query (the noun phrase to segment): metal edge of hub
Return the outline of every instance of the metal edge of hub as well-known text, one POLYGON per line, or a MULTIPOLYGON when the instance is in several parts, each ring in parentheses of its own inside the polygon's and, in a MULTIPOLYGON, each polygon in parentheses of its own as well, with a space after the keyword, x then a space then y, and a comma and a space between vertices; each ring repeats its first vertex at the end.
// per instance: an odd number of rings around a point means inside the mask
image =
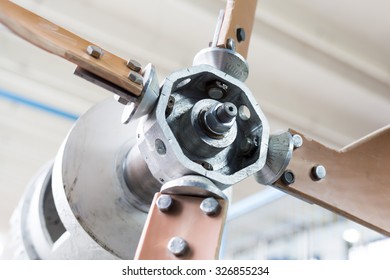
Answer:
POLYGON ((248 64, 245 58, 238 53, 229 49, 222 48, 216 47, 211 47, 202 50, 195 55, 193 62, 193 66, 205 64, 210 65, 235 78, 243 82, 246 80, 249 74, 249 69, 248 64))
POLYGON ((10 221, 11 227, 11 235, 12 237, 10 245, 14 252, 15 259, 41 259, 47 257, 50 250, 50 239, 41 219, 40 214, 43 210, 39 206, 51 177, 53 162, 48 163, 39 170, 29 183, 27 188, 22 197, 17 207, 13 213, 10 221))
POLYGON ((135 102, 130 101, 129 103, 125 105, 122 116, 122 122, 126 124, 130 122, 130 120, 139 118, 150 113, 153 108, 156 104, 159 96, 159 85, 155 67, 149 63, 144 70, 143 89, 140 95, 135 102))
MULTIPOLYGON (((56 204, 59 208, 59 215, 70 235, 79 235, 80 240, 94 240, 101 248, 93 247, 82 255, 86 258, 115 258, 132 259, 147 215, 134 206, 129 189, 118 176, 118 170, 123 168, 124 155, 135 143, 137 121, 124 126, 120 121, 120 115, 123 107, 113 99, 109 99, 96 105, 80 118, 69 133, 57 155, 53 172, 53 193, 56 204), (99 249, 106 253, 98 253, 99 249)), ((85 246, 81 246, 79 250, 86 250, 85 246)))
POLYGON ((189 68, 183 69, 173 73, 165 79, 165 82, 161 92, 160 98, 155 111, 150 117, 141 119, 143 123, 138 126, 137 134, 138 136, 137 140, 138 146, 154 177, 164 183, 188 174, 197 174, 209 178, 220 188, 224 189, 254 174, 265 166, 268 147, 269 135, 269 125, 267 120, 259 105, 245 84, 217 69, 209 65, 199 65, 189 68), (248 99, 256 113, 262 122, 263 127, 261 137, 262 141, 260 146, 259 157, 256 162, 233 174, 229 175, 220 174, 214 171, 205 170, 204 168, 188 159, 184 154, 165 118, 161 118, 156 116, 165 116, 165 112, 168 102, 169 94, 175 85, 189 77, 203 72, 208 72, 212 74, 223 78, 228 82, 240 88, 245 92, 248 99), (164 157, 155 157, 154 150, 150 150, 150 147, 154 147, 154 141, 149 143, 150 139, 156 139, 159 138, 164 139, 170 144, 164 157), (169 169, 162 169, 161 166, 169 166, 169 169), (177 159, 175 164, 171 159, 173 158, 177 159), (175 174, 172 174, 171 170, 175 170, 175 174))
POLYGON ((161 189, 161 193, 163 194, 182 195, 186 195, 202 197, 209 197, 220 198, 226 200, 228 200, 227 196, 211 181, 205 177, 193 175, 188 175, 168 182, 163 185, 161 189))
POLYGON ((283 173, 286 169, 292 157, 294 146, 292 135, 288 132, 284 132, 276 135, 271 135, 269 141, 267 158, 265 167, 255 174, 255 178, 258 183, 265 185, 272 185, 283 173))

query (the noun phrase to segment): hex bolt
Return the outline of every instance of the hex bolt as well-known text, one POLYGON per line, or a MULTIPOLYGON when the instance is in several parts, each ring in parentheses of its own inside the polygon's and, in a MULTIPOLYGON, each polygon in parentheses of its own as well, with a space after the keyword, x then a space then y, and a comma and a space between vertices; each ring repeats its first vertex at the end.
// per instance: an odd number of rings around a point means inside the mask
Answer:
POLYGON ((234 51, 236 51, 236 45, 235 41, 231 38, 228 38, 226 43, 226 47, 231 50, 234 51))
POLYGON ((216 111, 216 114, 219 120, 224 123, 228 123, 232 121, 237 115, 238 111, 236 106, 232 103, 228 102, 226 102, 222 104, 224 105, 218 107, 216 111))
POLYGON ((142 85, 143 83, 143 79, 142 75, 141 75, 138 73, 134 71, 130 71, 129 76, 128 74, 128 79, 129 79, 133 82, 137 84, 142 85))
POLYGON ((177 257, 181 257, 185 255, 189 250, 189 246, 187 242, 183 238, 179 237, 172 237, 168 243, 167 247, 170 252, 177 257))
POLYGON ((324 179, 326 176, 326 168, 322 165, 317 165, 312 168, 312 174, 315 179, 318 180, 324 179))
POLYGON ((221 209, 221 207, 219 203, 219 201, 212 197, 210 197, 203 200, 200 205, 200 208, 206 215, 211 216, 217 216, 221 209))
POLYGON ((137 61, 133 59, 129 59, 127 63, 127 67, 134 71, 139 73, 142 69, 142 65, 137 61))
POLYGON ((100 47, 92 45, 89 45, 86 50, 89 55, 97 59, 98 59, 103 55, 103 51, 100 47))
POLYGON ((294 148, 295 149, 301 147, 303 143, 303 140, 301 136, 297 134, 293 135, 292 137, 294 148))
POLYGON ((159 210, 164 213, 168 212, 172 209, 174 201, 170 195, 162 195, 157 199, 156 204, 159 210))
POLYGON ((227 132, 231 129, 235 122, 238 111, 235 105, 229 102, 223 103, 217 103, 208 109, 204 114, 204 123, 207 130, 213 134, 222 135, 227 132))
POLYGON ((245 41, 246 35, 245 33, 245 29, 243 28, 237 28, 236 30, 236 34, 237 40, 239 43, 245 41))
POLYGON ((295 177, 294 173, 290 170, 286 170, 286 172, 285 170, 281 176, 281 179, 284 184, 287 185, 293 184, 295 181, 295 177))

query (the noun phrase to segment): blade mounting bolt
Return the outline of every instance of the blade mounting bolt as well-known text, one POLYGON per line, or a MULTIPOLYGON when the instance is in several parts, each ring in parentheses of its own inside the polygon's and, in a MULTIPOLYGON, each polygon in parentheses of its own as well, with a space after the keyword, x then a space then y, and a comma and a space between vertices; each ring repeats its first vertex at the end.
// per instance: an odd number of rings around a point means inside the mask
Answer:
POLYGON ((87 48, 87 53, 91 56, 97 59, 99 59, 103 54, 103 50, 99 47, 93 45, 89 45, 87 48))

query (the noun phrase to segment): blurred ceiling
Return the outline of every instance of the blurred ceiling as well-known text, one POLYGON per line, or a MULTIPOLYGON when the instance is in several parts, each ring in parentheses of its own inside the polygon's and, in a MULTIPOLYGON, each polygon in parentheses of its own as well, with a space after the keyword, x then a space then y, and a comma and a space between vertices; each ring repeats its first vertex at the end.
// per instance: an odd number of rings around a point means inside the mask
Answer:
MULTIPOLYGON (((390 3, 384 0, 359 1, 345 0, 334 1, 306 0, 260 0, 256 12, 256 19, 249 52, 250 76, 247 83, 270 122, 272 131, 292 127, 330 146, 339 148, 369 133, 390 123, 390 18, 388 14, 390 3)), ((29 180, 44 163, 52 159, 73 123, 72 116, 82 114, 89 108, 111 94, 73 75, 74 65, 40 50, 15 36, 0 25, 0 198, 0 232, 8 230, 8 220, 29 180)), ((191 65, 193 56, 201 49, 207 47, 212 37, 219 10, 224 7, 226 1, 154 0, 113 0, 109 1, 97 0, 19 0, 15 2, 113 52, 124 58, 134 58, 144 64, 151 62, 156 66, 160 82, 171 72, 191 65)), ((269 228, 278 223, 285 225, 295 217, 286 215, 285 211, 278 211, 280 204, 273 204, 273 211, 260 209, 236 221, 237 233, 229 232, 236 241, 244 231, 252 238, 259 234, 253 221, 261 219, 269 228)), ((234 188, 234 202, 264 189, 249 178, 234 188)), ((318 215, 295 215, 311 221, 335 219, 333 215, 324 210, 305 204, 306 213, 318 212, 318 215)), ((283 207, 300 208, 301 202, 292 197, 282 197, 283 207)))

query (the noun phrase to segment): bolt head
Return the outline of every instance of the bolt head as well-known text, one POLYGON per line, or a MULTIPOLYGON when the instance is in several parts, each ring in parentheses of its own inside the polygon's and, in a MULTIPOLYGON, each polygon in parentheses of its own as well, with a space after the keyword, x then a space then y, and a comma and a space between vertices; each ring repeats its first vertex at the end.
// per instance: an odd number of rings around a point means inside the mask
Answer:
POLYGON ((224 95, 224 93, 222 89, 214 87, 213 87, 208 90, 208 95, 212 98, 217 100, 222 98, 224 95))
POLYGON ((237 40, 239 43, 245 41, 246 35, 245 33, 245 29, 243 28, 237 28, 236 30, 236 34, 237 40))
POLYGON ((322 165, 316 165, 318 166, 314 166, 312 170, 312 174, 316 180, 320 180, 325 178, 326 176, 326 168, 322 165))
POLYGON ((234 51, 236 51, 236 45, 235 41, 231 38, 228 38, 226 43, 226 47, 231 50, 234 51))
POLYGON ((136 72, 140 72, 142 69, 142 65, 137 61, 133 59, 130 59, 127 63, 127 67, 136 72))
POLYGON ((157 206, 160 211, 165 213, 171 210, 173 205, 173 200, 171 196, 169 195, 162 195, 157 199, 156 204, 157 206))
POLYGON ((293 138, 293 142, 294 148, 298 148, 302 146, 303 144, 303 140, 301 136, 297 134, 295 134, 294 136, 293 134, 292 140, 293 138))
POLYGON ((287 171, 284 171, 281 177, 282 182, 286 185, 289 185, 294 183, 295 181, 295 177, 294 173, 290 170, 285 170, 287 171))
POLYGON ((221 207, 219 203, 215 198, 211 197, 210 197, 203 200, 200 206, 200 208, 206 215, 210 216, 214 216, 218 215, 221 209, 221 207))
POLYGON ((129 79, 133 82, 137 84, 142 85, 143 83, 143 79, 142 75, 141 75, 138 73, 134 71, 131 71, 128 76, 128 80, 129 79))
POLYGON ((103 51, 100 47, 92 45, 89 45, 87 48, 87 53, 91 56, 97 59, 101 57, 103 55, 103 51))
POLYGON ((183 256, 188 252, 189 248, 187 241, 180 237, 172 237, 168 243, 167 247, 170 252, 177 257, 179 257, 183 256))

